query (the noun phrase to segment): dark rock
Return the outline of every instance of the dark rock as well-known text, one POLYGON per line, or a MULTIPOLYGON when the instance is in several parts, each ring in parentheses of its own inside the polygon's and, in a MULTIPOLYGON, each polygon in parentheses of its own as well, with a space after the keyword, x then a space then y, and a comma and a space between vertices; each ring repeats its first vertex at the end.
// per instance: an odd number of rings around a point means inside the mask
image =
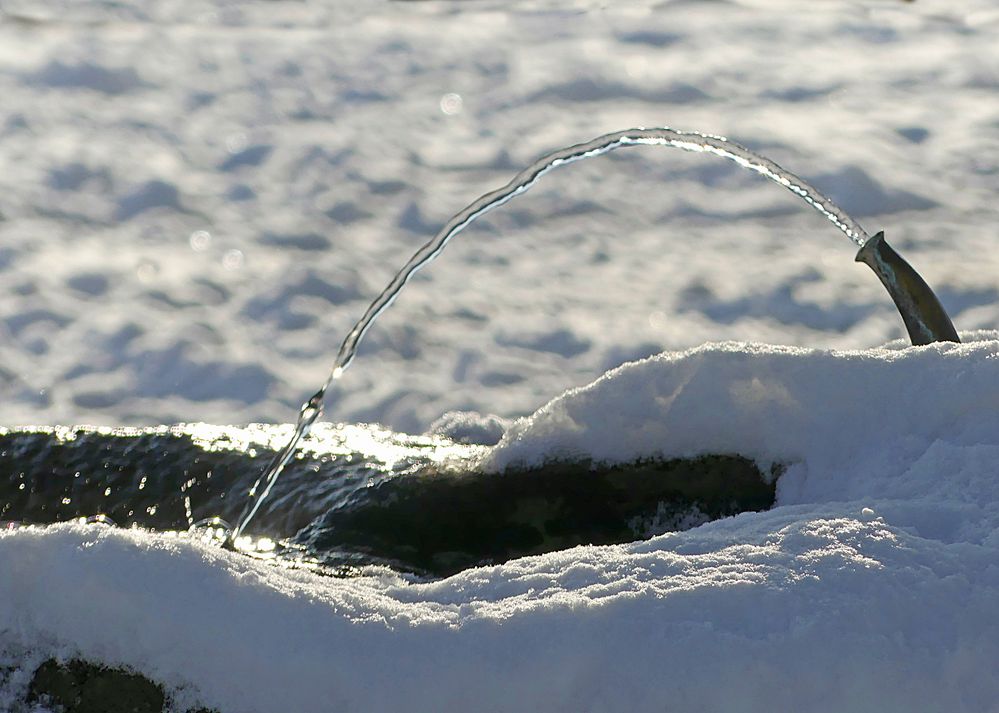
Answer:
POLYGON ((555 551, 585 544, 601 545, 625 543, 669 531, 684 530, 701 523, 742 512, 770 509, 775 499, 776 474, 766 478, 753 462, 739 456, 719 455, 690 459, 680 459, 591 468, 588 462, 554 462, 537 469, 491 473, 424 471, 380 478, 304 528, 292 541, 313 552, 324 553, 328 564, 349 565, 359 553, 398 568, 436 576, 447 576, 476 565, 501 563, 518 557, 555 551))
POLYGON ((36 702, 46 699, 52 703, 63 707, 65 713, 161 713, 165 704, 165 696, 162 687, 137 674, 124 669, 111 668, 74 659, 64 664, 50 658, 36 670, 29 687, 28 702, 36 702))

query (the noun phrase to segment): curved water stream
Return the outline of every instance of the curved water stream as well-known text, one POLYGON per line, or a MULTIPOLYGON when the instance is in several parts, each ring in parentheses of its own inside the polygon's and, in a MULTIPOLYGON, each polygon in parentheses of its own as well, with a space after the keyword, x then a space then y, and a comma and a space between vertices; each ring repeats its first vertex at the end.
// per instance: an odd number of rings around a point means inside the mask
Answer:
POLYGON ((672 147, 691 152, 717 155, 758 173, 786 188, 817 210, 860 248, 871 238, 857 222, 809 183, 770 160, 737 143, 722 137, 665 128, 635 128, 603 135, 587 142, 554 151, 538 159, 501 188, 484 194, 450 219, 434 237, 417 250, 370 305, 341 343, 333 368, 322 387, 302 405, 294 434, 249 491, 246 504, 231 535, 230 542, 235 542, 255 515, 304 437, 323 412, 326 395, 333 383, 340 379, 353 360, 360 342, 378 317, 391 305, 414 274, 439 256, 451 239, 478 218, 531 188, 542 176, 557 167, 626 147, 643 145, 672 147))

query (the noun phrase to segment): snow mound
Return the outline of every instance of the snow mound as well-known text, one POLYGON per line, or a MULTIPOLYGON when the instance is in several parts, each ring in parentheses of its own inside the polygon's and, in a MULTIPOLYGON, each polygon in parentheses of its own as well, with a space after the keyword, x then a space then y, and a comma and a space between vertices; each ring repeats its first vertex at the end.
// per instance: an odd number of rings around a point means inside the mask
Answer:
MULTIPOLYGON (((491 454, 494 466, 569 453, 613 461, 649 456, 731 451, 792 464, 780 481, 777 507, 622 546, 583 547, 464 572, 437 582, 417 582, 377 568, 349 581, 267 565, 176 535, 68 524, 0 532, 0 648, 27 668, 42 652, 128 665, 167 685, 179 702, 200 702, 223 711, 659 711, 987 711, 999 698, 999 488, 999 386, 995 377, 999 342, 992 333, 972 343, 843 353, 730 343, 659 356, 614 370, 590 386, 566 393, 511 429, 491 454)), ((27 678, 15 663, 0 683, 0 703, 14 701, 27 678)))
POLYGON ((894 347, 842 352, 752 344, 724 343, 656 356, 615 369, 589 385, 560 395, 529 417, 516 421, 485 460, 488 467, 537 466, 552 458, 589 459, 603 463, 626 462, 652 457, 689 457, 709 453, 736 453, 765 462, 791 463, 793 474, 785 478, 784 499, 851 498, 863 495, 904 495, 925 484, 925 471, 958 469, 961 460, 950 450, 999 444, 999 382, 995 379, 999 347, 995 333, 977 333, 975 342, 900 349, 894 347), (809 488, 792 496, 790 485, 809 488))

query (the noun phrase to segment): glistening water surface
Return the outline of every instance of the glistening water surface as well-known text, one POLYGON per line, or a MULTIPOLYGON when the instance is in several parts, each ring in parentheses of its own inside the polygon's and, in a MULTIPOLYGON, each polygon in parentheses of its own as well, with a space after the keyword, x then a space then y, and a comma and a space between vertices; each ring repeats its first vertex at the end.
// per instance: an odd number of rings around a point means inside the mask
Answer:
MULTIPOLYGON (((345 567, 377 563, 425 575, 442 576, 470 567, 585 544, 615 544, 692 526, 741 511, 767 509, 774 500, 774 482, 744 457, 720 456, 592 468, 589 462, 558 462, 535 470, 511 468, 502 473, 485 473, 475 464, 484 447, 458 444, 444 438, 405 436, 374 426, 333 426, 322 423, 303 442, 254 520, 254 538, 243 536, 235 544, 242 551, 288 563, 322 564, 325 571, 343 572, 345 567)), ((189 531, 218 543, 229 535, 225 522, 240 512, 246 487, 259 472, 259 459, 270 457, 289 436, 291 426, 253 426, 241 428, 193 424, 149 429, 66 428, 4 431, 0 435, 0 469, 10 475, 0 483, 0 519, 20 523, 49 523, 85 517, 105 523, 174 532, 189 531)))

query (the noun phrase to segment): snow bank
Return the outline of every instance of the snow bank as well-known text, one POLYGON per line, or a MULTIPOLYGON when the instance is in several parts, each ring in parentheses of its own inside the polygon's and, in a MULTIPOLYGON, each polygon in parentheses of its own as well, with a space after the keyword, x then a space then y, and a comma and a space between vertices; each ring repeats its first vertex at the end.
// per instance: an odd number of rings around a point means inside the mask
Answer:
MULTIPOLYGON (((995 442, 999 435, 999 382, 995 379, 999 347, 995 333, 982 333, 975 342, 962 344, 940 343, 920 348, 887 348, 841 352, 752 344, 726 343, 659 355, 615 369, 588 386, 569 391, 510 427, 487 461, 494 469, 513 464, 538 465, 553 457, 591 458, 599 462, 625 462, 652 456, 681 457, 710 453, 737 453, 766 462, 801 462, 818 478, 829 477, 848 464, 855 475, 849 482, 867 480, 879 473, 892 482, 909 470, 914 459, 884 456, 925 450, 932 445, 995 442)), ((868 492, 868 484, 855 492, 868 492)))
MULTIPOLYGON (((996 363, 999 342, 992 338, 968 344, 836 353, 728 343, 650 359, 615 370, 590 386, 564 395, 513 428, 494 451, 494 464, 538 457, 551 449, 613 460, 657 452, 674 454, 730 450, 794 463, 781 480, 778 507, 623 546, 585 547, 468 571, 436 583, 414 582, 380 569, 346 581, 266 565, 180 537, 69 524, 0 533, 0 640, 7 651, 59 653, 133 667, 169 686, 179 698, 228 711, 665 711, 988 711, 999 701, 999 501, 996 363)), ((3 690, 9 698, 19 692, 12 677, 3 690)))

